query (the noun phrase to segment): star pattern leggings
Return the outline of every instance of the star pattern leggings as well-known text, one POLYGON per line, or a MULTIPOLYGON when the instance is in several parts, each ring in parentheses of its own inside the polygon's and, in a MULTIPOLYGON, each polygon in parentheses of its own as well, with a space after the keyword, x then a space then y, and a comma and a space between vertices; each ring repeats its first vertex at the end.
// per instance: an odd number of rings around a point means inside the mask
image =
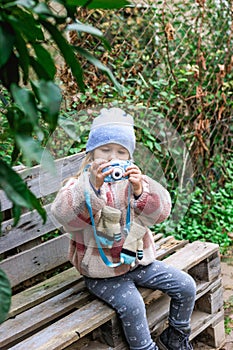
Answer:
POLYGON ((143 299, 137 287, 146 287, 155 290, 159 290, 168 294, 171 298, 169 316, 169 323, 173 326, 178 329, 190 328, 190 320, 195 301, 196 289, 195 283, 191 276, 186 273, 166 264, 161 261, 156 261, 146 266, 139 266, 133 270, 121 276, 110 278, 96 279, 84 277, 88 289, 92 293, 115 309, 121 320, 126 339, 129 345, 129 349, 134 350, 155 350, 157 348, 151 337, 146 316, 146 311, 143 299))

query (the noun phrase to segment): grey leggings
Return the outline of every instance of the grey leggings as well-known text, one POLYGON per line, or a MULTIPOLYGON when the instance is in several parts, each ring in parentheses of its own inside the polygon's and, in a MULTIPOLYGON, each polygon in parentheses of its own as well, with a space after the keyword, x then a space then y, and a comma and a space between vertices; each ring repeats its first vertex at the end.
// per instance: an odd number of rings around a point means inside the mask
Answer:
POLYGON ((153 350, 157 348, 151 337, 146 316, 146 311, 143 299, 137 288, 138 286, 147 287, 154 290, 160 290, 168 294, 171 298, 169 316, 169 323, 177 329, 190 328, 190 320, 194 305, 196 292, 196 288, 194 280, 186 273, 170 266, 161 261, 156 261, 151 264, 146 266, 139 266, 135 269, 121 276, 111 278, 95 279, 85 277, 85 281, 88 289, 95 295, 115 309, 121 320, 126 339, 131 350, 153 350))

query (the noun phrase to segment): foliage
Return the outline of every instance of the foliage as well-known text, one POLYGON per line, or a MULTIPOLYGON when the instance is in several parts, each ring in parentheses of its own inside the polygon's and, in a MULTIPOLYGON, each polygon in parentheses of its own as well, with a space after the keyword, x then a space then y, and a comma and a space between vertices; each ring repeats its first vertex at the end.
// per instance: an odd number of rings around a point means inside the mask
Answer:
POLYGON ((224 302, 225 318, 224 317, 225 330, 226 334, 230 334, 232 332, 233 320, 232 314, 233 308, 233 297, 230 297, 228 301, 224 302))
POLYGON ((8 279, 6 275, 3 270, 0 269, 0 325, 4 321, 7 315, 10 308, 11 302, 11 287, 8 279))
MULTIPOLYGON (((83 71, 77 54, 87 60, 105 73, 115 86, 116 90, 120 91, 120 86, 109 68, 104 65, 87 50, 79 45, 74 46, 66 39, 66 32, 75 31, 79 34, 84 33, 91 35, 101 42, 105 50, 110 50, 110 46, 101 31, 94 27, 78 21, 75 17, 78 5, 90 8, 120 8, 129 2, 125 0, 99 0, 85 1, 81 0, 63 1, 54 1, 63 9, 58 13, 50 6, 49 1, 29 0, 19 0, 12 2, 1 0, 0 5, 0 82, 6 90, 8 98, 1 92, 2 110, 2 118, 6 134, 1 135, 6 141, 10 135, 14 144, 10 159, 13 164, 20 159, 28 165, 39 163, 50 171, 54 171, 52 157, 44 147, 46 140, 50 133, 54 131, 57 125, 62 97, 61 91, 56 82, 56 70, 55 59, 48 48, 54 44, 72 71, 73 78, 77 81, 79 90, 83 92, 85 88, 83 77, 83 71), (73 23, 67 25, 69 18, 73 23)), ((19 218, 22 206, 26 203, 29 208, 40 208, 39 212, 44 218, 44 214, 39 202, 31 195, 29 190, 25 188, 24 193, 18 193, 18 196, 9 196, 9 191, 5 192, 14 204, 14 211, 15 223, 19 218), (14 199, 19 197, 24 198, 23 202, 14 199)), ((6 163, 10 161, 8 153, 1 162, 4 166, 0 176, 0 189, 13 188, 17 195, 17 187, 12 184, 13 174, 9 174, 10 170, 6 163)), ((17 184, 21 188, 23 184, 18 177, 17 184)))
MULTIPOLYGON (((227 162, 226 174, 218 180, 216 178, 206 177, 202 177, 191 195, 191 200, 189 204, 189 208, 186 214, 173 229, 168 231, 168 222, 165 222, 153 228, 155 232, 163 232, 166 234, 173 234, 178 239, 186 239, 190 241, 194 241, 198 240, 205 241, 210 241, 220 245, 220 250, 224 253, 229 246, 232 245, 232 240, 231 235, 233 231, 233 208, 232 204, 233 182, 233 164, 231 160, 227 162)), ((184 200, 179 206, 182 211, 182 207, 187 205, 184 200)))
MULTIPOLYGON (((232 89, 233 85, 232 26, 231 1, 217 2, 213 0, 207 2, 175 1, 160 2, 154 6, 129 8, 116 12, 109 11, 107 15, 99 11, 89 11, 82 14, 83 18, 88 18, 89 23, 97 23, 99 28, 107 28, 107 32, 112 48, 111 56, 103 52, 102 47, 98 43, 85 41, 90 50, 93 43, 95 51, 101 61, 107 63, 117 70, 119 79, 123 86, 123 94, 117 98, 119 104, 126 106, 143 105, 153 109, 158 115, 162 115, 170 121, 179 134, 185 135, 187 144, 192 145, 191 149, 195 171, 201 173, 214 156, 222 151, 231 149, 232 141, 232 89), (168 26, 174 29, 174 37, 168 37, 168 26)), ((88 66, 87 68, 92 71, 92 75, 86 79, 89 93, 84 95, 76 94, 74 85, 69 89, 69 79, 63 81, 66 87, 67 98, 71 103, 69 107, 80 111, 96 103, 111 103, 116 101, 116 95, 109 88, 104 77, 99 77, 97 72, 88 66), (96 87, 96 81, 103 81, 102 86, 96 87)))

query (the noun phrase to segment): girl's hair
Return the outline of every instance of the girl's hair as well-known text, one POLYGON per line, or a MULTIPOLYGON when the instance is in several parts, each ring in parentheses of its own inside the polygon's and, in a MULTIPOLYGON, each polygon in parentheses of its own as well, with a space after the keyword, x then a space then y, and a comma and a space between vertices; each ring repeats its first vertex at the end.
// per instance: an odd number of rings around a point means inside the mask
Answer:
POLYGON ((68 181, 72 178, 77 178, 75 179, 79 178, 79 177, 83 172, 87 165, 93 161, 93 152, 88 152, 90 153, 87 153, 83 159, 79 169, 77 173, 74 175, 70 177, 65 179, 64 181, 63 179, 62 186, 64 186, 67 182, 68 181))
POLYGON ((82 174, 86 166, 93 161, 93 152, 88 152, 90 153, 87 153, 85 157, 82 161, 80 168, 76 175, 73 177, 77 178, 82 174))

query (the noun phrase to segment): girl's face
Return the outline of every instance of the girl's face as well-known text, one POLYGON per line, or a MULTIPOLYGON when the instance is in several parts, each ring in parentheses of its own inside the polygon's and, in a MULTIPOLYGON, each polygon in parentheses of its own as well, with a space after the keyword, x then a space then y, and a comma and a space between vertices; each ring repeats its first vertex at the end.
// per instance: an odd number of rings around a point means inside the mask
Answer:
POLYGON ((107 161, 110 161, 114 159, 124 160, 128 160, 129 158, 129 153, 127 149, 122 146, 118 144, 112 143, 97 147, 93 152, 94 161, 96 159, 103 159, 107 161))

